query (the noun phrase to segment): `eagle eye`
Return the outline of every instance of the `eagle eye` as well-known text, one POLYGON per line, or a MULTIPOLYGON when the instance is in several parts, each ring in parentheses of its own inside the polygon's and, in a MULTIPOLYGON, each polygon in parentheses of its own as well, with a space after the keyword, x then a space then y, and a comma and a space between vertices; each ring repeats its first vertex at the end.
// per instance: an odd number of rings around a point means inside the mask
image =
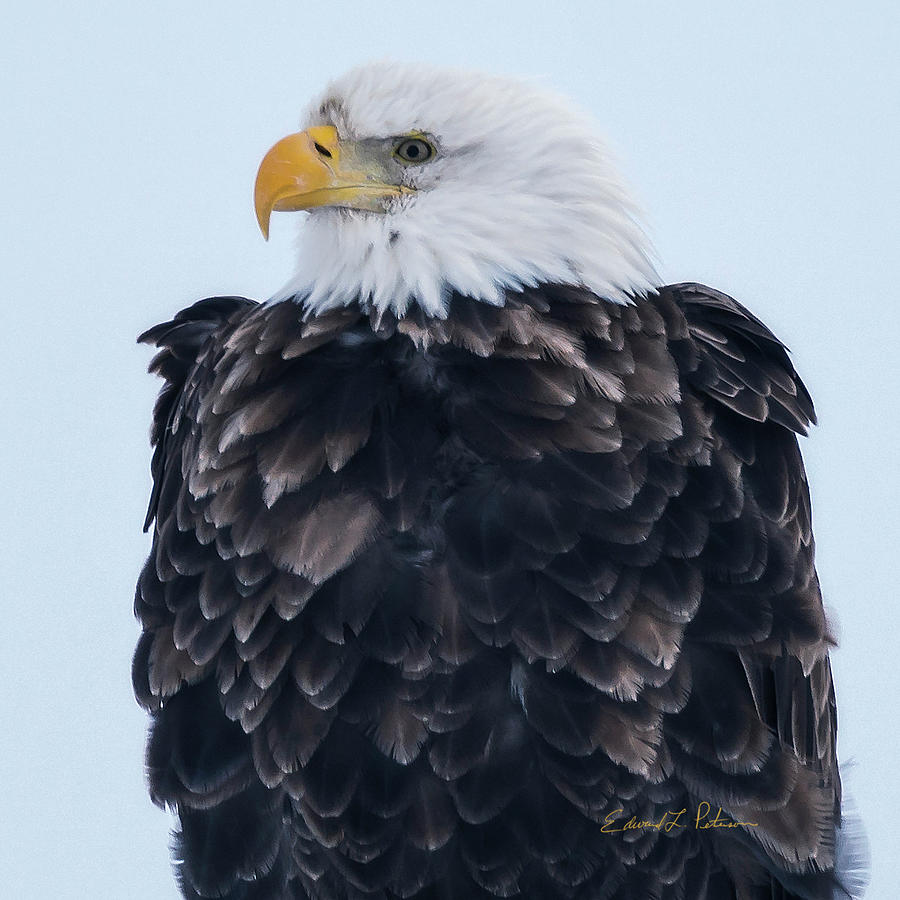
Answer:
POLYGON ((394 149, 394 157, 405 164, 420 164, 426 162, 434 156, 435 152, 435 148, 426 139, 418 138, 405 138, 394 149))

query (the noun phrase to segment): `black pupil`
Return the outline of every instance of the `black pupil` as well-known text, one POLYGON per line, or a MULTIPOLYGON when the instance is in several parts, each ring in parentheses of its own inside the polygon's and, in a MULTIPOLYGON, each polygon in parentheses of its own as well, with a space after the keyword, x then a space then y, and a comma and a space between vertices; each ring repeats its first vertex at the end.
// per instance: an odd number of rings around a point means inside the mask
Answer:
POLYGON ((402 147, 400 151, 402 156, 409 161, 417 161, 428 157, 428 147, 422 141, 416 140, 406 142, 402 147))

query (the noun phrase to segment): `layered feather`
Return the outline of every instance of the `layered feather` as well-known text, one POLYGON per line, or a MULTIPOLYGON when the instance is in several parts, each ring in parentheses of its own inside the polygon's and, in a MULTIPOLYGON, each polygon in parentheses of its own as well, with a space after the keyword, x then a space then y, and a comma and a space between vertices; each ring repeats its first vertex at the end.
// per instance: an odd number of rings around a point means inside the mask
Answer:
POLYGON ((161 348, 153 367, 166 378, 154 424, 154 544, 134 604, 144 629, 133 664, 136 695, 153 717, 148 759, 153 797, 180 813, 181 883, 186 897, 442 897, 615 898, 826 897, 831 889, 840 801, 828 635, 815 573, 807 487, 795 436, 814 420, 810 400, 778 340, 736 301, 697 285, 675 285, 625 307, 574 287, 549 285, 508 294, 501 308, 454 296, 447 319, 341 309, 306 318, 293 301, 258 305, 231 298, 204 301, 143 336, 161 348), (606 834, 609 821, 659 821, 661 816, 706 802, 745 826, 725 832, 681 828, 606 834))

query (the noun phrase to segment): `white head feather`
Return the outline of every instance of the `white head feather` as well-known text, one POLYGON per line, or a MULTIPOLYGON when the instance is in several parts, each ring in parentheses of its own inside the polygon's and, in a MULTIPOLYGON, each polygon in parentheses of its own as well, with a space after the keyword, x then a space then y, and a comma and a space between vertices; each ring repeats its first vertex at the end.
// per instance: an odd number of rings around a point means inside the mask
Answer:
POLYGON ((312 210, 300 229, 298 273, 280 295, 294 296, 309 309, 317 311, 353 303, 403 314, 413 302, 430 315, 444 317, 452 291, 495 305, 503 304, 505 291, 548 282, 580 285, 619 304, 660 284, 651 265, 649 243, 635 220, 635 211, 601 144, 582 115, 560 98, 513 79, 425 66, 376 63, 358 67, 334 82, 308 112, 304 126, 334 125, 342 139, 356 139, 422 132, 435 137, 439 152, 431 162, 409 169, 409 182, 417 194, 395 201, 386 213, 328 208, 312 210))

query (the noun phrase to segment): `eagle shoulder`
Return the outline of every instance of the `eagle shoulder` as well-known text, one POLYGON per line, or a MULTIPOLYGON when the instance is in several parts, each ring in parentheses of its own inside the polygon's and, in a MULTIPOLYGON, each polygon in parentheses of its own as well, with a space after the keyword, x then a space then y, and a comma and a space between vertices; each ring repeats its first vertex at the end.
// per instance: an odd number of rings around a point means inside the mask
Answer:
POLYGON ((660 297, 674 301, 682 311, 699 358, 688 379, 696 389, 742 416, 757 422, 773 421, 803 436, 816 419, 811 397, 790 361, 787 348, 766 325, 733 298, 712 288, 696 283, 678 283, 660 289, 660 297))
POLYGON ((180 311, 170 320, 149 328, 138 337, 137 342, 154 345, 159 351, 150 363, 149 371, 162 377, 165 381, 154 407, 151 425, 151 444, 154 448, 151 466, 153 486, 143 529, 147 531, 157 514, 164 473, 168 435, 172 428, 183 397, 190 383, 197 383, 199 358, 207 344, 225 325, 258 305, 255 301, 236 296, 222 296, 203 299, 180 311))

